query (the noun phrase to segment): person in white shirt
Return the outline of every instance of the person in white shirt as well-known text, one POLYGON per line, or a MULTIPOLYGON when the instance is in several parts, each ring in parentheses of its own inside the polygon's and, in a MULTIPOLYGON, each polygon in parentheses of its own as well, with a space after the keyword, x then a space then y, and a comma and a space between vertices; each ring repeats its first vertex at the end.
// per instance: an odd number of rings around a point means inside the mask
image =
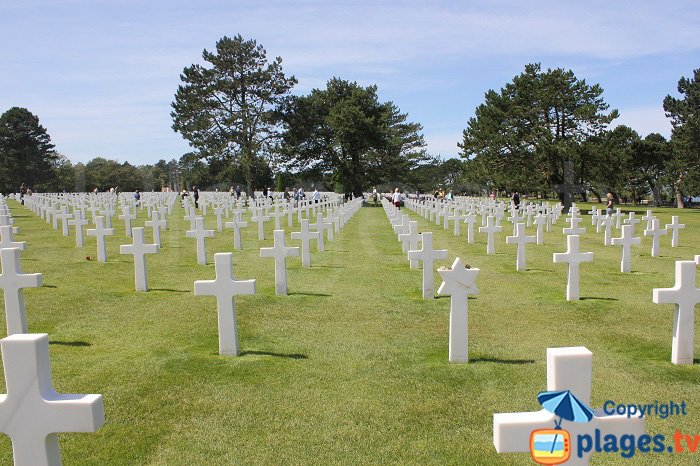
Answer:
POLYGON ((399 193, 399 188, 395 188, 395 191, 392 197, 392 203, 399 209, 400 209, 402 198, 400 191, 399 193))
POLYGON ((317 189, 315 189, 312 196, 314 203, 319 203, 320 199, 320 194, 317 189))

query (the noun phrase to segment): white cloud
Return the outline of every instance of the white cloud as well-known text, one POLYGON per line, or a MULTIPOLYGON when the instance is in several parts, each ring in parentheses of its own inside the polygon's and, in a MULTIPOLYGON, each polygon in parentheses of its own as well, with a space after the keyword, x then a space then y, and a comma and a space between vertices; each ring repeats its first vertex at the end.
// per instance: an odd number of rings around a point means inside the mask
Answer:
POLYGON ((612 126, 625 125, 633 129, 643 138, 652 133, 659 133, 667 138, 670 138, 672 126, 669 119, 666 116, 661 105, 654 106, 631 108, 620 110, 620 117, 614 121, 612 126))

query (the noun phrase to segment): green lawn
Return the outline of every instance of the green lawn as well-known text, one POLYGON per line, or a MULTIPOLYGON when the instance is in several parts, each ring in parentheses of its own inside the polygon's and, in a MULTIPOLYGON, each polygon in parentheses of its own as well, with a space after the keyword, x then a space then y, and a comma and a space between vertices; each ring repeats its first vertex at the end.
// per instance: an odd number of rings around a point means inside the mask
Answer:
MULTIPOLYGON (((620 247, 604 247, 586 218, 581 250, 595 252, 594 263, 581 264, 581 302, 565 302, 566 264, 552 264, 552 253, 566 251, 561 219, 542 246, 528 245, 527 272, 515 272, 515 246, 504 244, 510 223, 498 238, 495 256, 485 256, 485 235, 477 234, 474 246, 466 243, 466 227, 460 237, 413 214, 421 231, 434 231, 436 247, 449 249, 449 259, 437 265, 448 265, 458 256, 481 271, 476 281, 481 293, 470 299, 470 364, 454 365, 447 362, 449 298, 421 300, 421 271, 411 270, 382 208, 362 208, 323 253, 312 252, 312 268, 302 269, 299 257, 288 260, 289 296, 275 297, 273 260, 259 258, 259 247, 272 245, 272 221, 267 224, 265 242, 258 242, 255 223, 243 231, 243 251, 234 251, 234 270, 238 279, 257 278, 257 295, 236 297, 241 357, 218 356, 216 298, 193 296, 193 281, 214 278, 213 252, 232 251, 232 230, 226 230, 207 242, 209 266, 196 265, 195 240, 186 238, 183 211, 178 205, 169 219, 170 229, 162 232, 163 250, 147 257, 150 292, 135 293, 132 257, 118 255, 118 245, 127 243, 121 222, 115 220, 116 236, 108 238, 108 264, 85 260, 87 255, 96 256, 95 238, 86 238, 86 248, 76 249, 74 236, 66 237, 16 202, 8 201, 28 248, 22 255, 24 272, 42 272, 45 287, 25 291, 30 332, 48 332, 54 387, 61 393, 102 393, 107 423, 96 434, 62 434, 59 439, 65 465, 340 464, 532 464, 529 453, 497 455, 492 444, 493 413, 540 410, 535 395, 546 388, 546 347, 585 346, 594 353, 592 405, 597 408, 607 399, 631 403, 686 400, 689 416, 648 420, 649 432, 671 436, 676 429, 700 435, 700 366, 676 367, 670 361, 674 306, 652 304, 652 289, 674 286, 674 260, 692 260, 700 251, 700 211, 657 209, 663 224, 675 213, 687 227, 680 232, 680 248, 670 248, 670 235, 662 239, 661 258, 651 258, 649 237, 633 250, 632 274, 619 273, 620 247)), ((700 448, 696 454, 638 455, 628 461, 615 454, 594 454, 592 464, 699 464, 700 448)), ((0 441, 0 464, 11 464, 11 444, 4 435, 0 441)), ((700 321, 696 330, 696 354, 700 359, 700 321)), ((215 218, 210 211, 206 226, 215 228, 215 218)), ((145 211, 134 225, 143 226, 145 211)))

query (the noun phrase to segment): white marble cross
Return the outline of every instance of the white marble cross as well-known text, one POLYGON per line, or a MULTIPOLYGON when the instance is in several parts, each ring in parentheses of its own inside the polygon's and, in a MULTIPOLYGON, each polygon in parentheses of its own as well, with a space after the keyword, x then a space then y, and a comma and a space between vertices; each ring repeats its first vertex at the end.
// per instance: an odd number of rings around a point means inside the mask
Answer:
POLYGON ((494 233, 502 231, 502 227, 497 225, 494 216, 489 215, 487 219, 487 225, 484 227, 479 227, 479 233, 487 233, 487 255, 495 254, 495 248, 494 233))
POLYGON ((75 229, 76 239, 76 247, 84 247, 84 242, 83 227, 89 223, 87 219, 83 215, 82 211, 79 209, 74 209, 74 218, 68 221, 69 225, 73 225, 75 229))
POLYGON ((214 212, 217 220, 217 231, 220 232, 223 230, 223 222, 222 217, 224 212, 224 208, 222 205, 218 205, 214 208, 214 212))
POLYGON ((612 232, 613 218, 607 214, 606 216, 602 216, 599 220, 599 225, 604 226, 604 246, 611 246, 612 232))
POLYGON ((425 232, 421 234, 422 242, 422 246, 420 250, 408 250, 408 260, 419 260, 423 262, 423 271, 422 275, 423 281, 422 288, 423 286, 422 294, 424 299, 434 299, 434 261, 448 258, 448 250, 434 250, 432 232, 425 232))
POLYGON ((621 211, 621 208, 618 207, 612 215, 614 219, 615 223, 615 228, 619 230, 621 226, 621 220, 624 215, 621 211))
POLYGON ((310 252, 310 240, 314 239, 318 241, 320 235, 319 232, 309 231, 309 219, 301 219, 301 232, 291 232, 291 239, 301 241, 301 247, 302 267, 311 267, 310 252))
POLYGON ((637 219, 636 217, 636 213, 634 212, 630 212, 628 217, 629 218, 624 220, 624 224, 626 224, 631 225, 632 229, 631 232, 631 236, 634 236, 634 231, 635 225, 641 223, 641 220, 637 219))
POLYGON ((474 244, 474 225, 476 221, 476 215, 472 212, 471 212, 464 216, 464 223, 467 223, 467 244, 474 244))
POLYGON ((234 212, 233 217, 231 221, 224 224, 225 228, 232 228, 234 231, 233 241, 234 249, 238 250, 242 249, 241 240, 241 235, 240 228, 247 227, 248 223, 240 220, 240 212, 234 212))
POLYGON ((73 214, 70 214, 67 207, 63 207, 60 212, 57 216, 61 221, 62 227, 62 232, 63 236, 69 236, 69 225, 68 221, 73 217, 73 214))
POLYGON ((543 244, 543 233, 544 225, 546 224, 547 220, 546 216, 540 213, 535 216, 534 223, 536 226, 536 244, 541 245, 543 244))
POLYGON ((87 236, 96 236, 97 244, 98 262, 107 262, 106 242, 105 237, 110 236, 114 234, 114 228, 105 228, 104 223, 104 217, 100 216, 96 216, 94 220, 95 220, 95 229, 87 229, 87 236))
POLYGON ((58 394, 52 386, 47 334, 16 334, 2 339, 0 343, 4 368, 7 394, 0 396, 0 431, 9 436, 12 442, 14 464, 18 466, 56 466, 61 464, 57 432, 96 432, 104 423, 104 409, 102 396, 96 394, 86 395, 58 394))
POLYGON ((676 261, 675 276, 675 286, 671 288, 659 288, 653 290, 653 302, 659 304, 675 304, 673 339, 672 346, 672 363, 679 365, 694 364, 694 308, 700 301, 700 290, 696 286, 696 261, 676 261))
POLYGON ((217 300, 218 318, 219 354, 223 355, 238 356, 239 350, 234 295, 255 294, 256 283, 255 279, 247 280, 236 280, 233 273, 233 253, 218 253, 214 255, 216 276, 216 280, 199 280, 194 282, 194 294, 198 296, 204 295, 215 296, 217 300))
POLYGON ((156 246, 159 248, 161 247, 161 236, 160 234, 161 228, 165 228, 167 223, 165 220, 161 220, 160 213, 158 210, 153 210, 151 213, 151 220, 145 221, 144 224, 147 227, 151 227, 153 235, 153 240, 156 246))
POLYGON ((553 253, 553 263, 568 263, 568 273, 566 293, 566 297, 567 301, 572 301, 579 300, 580 293, 579 264, 585 262, 592 262, 594 257, 592 252, 580 253, 580 237, 573 235, 567 237, 567 253, 553 253))
POLYGON ((284 295, 288 294, 287 285, 286 257, 293 256, 299 256, 299 247, 285 247, 285 230, 274 230, 274 247, 260 248, 260 257, 273 257, 275 260, 275 287, 277 295, 284 295))
POLYGON ((669 232, 665 229, 661 229, 659 223, 660 223, 658 219, 652 216, 651 221, 651 228, 644 230, 644 236, 652 236, 651 257, 658 257, 659 253, 660 237, 667 234, 669 232))
POLYGON ((460 258, 456 258, 450 269, 444 268, 437 269, 443 280, 438 290, 438 295, 450 295, 449 341, 448 354, 449 362, 468 362, 468 295, 480 293, 475 284, 475 280, 480 270, 475 268, 466 268, 460 258))
POLYGON ((197 262, 201 265, 206 265, 206 249, 205 238, 214 236, 214 230, 204 230, 204 219, 198 216, 195 220, 195 228, 192 230, 186 231, 186 236, 190 238, 196 238, 197 244, 197 262))
POLYGON ((619 245, 622 246, 621 267, 621 272, 626 273, 630 271, 631 246, 641 244, 641 238, 637 237, 633 237, 634 224, 622 225, 622 236, 619 238, 612 238, 612 245, 615 246, 619 245))
POLYGON ((251 217, 251 221, 257 222, 258 226, 258 239, 261 241, 265 239, 264 226, 264 222, 269 221, 270 217, 264 215, 264 209, 261 207, 255 211, 251 217))
POLYGON ((125 206, 122 211, 122 214, 117 217, 124 222, 126 237, 131 237, 132 233, 131 232, 131 221, 137 218, 136 214, 131 214, 129 206, 125 206))
MULTIPOLYGON (((157 244, 144 244, 144 227, 137 227, 132 229, 133 241, 132 245, 120 245, 120 254, 130 254, 134 256, 135 282, 135 287, 136 291, 148 291, 148 279, 145 255, 156 253, 158 249, 157 244)), ((152 213, 157 214, 154 210, 152 213)))
POLYGON ((24 241, 18 242, 14 241, 13 231, 13 227, 9 225, 0 226, 0 249, 5 248, 18 248, 21 250, 25 250, 26 246, 26 242, 24 241))
POLYGON ((274 207, 274 211, 269 213, 269 217, 273 217, 275 221, 275 225, 274 229, 277 230, 281 229, 281 218, 286 214, 281 210, 280 209, 280 204, 276 203, 275 203, 274 207))
MULTIPOLYGON (((421 238, 418 232, 418 221, 409 221, 409 228, 408 233, 404 233, 399 235, 399 239, 402 243, 402 250, 405 254, 410 250, 417 250, 418 242, 421 238)), ((418 269, 418 259, 411 259, 409 262, 410 269, 418 269)))
POLYGON ((196 211, 196 209, 191 206, 187 206, 186 209, 186 214, 183 219, 190 222, 190 229, 193 230, 195 229, 196 220, 198 217, 196 211))
POLYGON ((6 313, 7 334, 10 335, 17 333, 27 333, 28 331, 24 298, 23 288, 38 287, 42 286, 42 273, 22 274, 20 248, 4 248, 0 250, 0 264, 2 267, 2 272, 0 275, 0 287, 4 292, 4 302, 6 313))
POLYGON ((323 219, 323 215, 320 213, 316 215, 316 223, 310 224, 309 225, 313 230, 319 233, 317 240, 317 251, 321 252, 325 251, 324 235, 325 225, 323 219))
POLYGON ((672 231, 672 238, 671 247, 678 247, 679 242, 678 241, 678 230, 685 229, 685 224, 680 224, 677 216, 672 216, 672 223, 665 225, 667 229, 672 231))
POLYGON ((562 232, 566 235, 582 235, 586 233, 586 229, 577 225, 582 222, 584 218, 571 216, 565 220, 570 223, 570 228, 563 228, 562 232))
POLYGON ((655 217, 652 210, 646 210, 646 215, 642 216, 642 221, 646 221, 647 223, 646 229, 648 230, 652 229, 652 223, 655 218, 655 217))
MULTIPOLYGON (((594 410, 594 418, 588 423, 563 422, 562 428, 570 433, 571 449, 571 458, 566 462, 566 466, 583 466, 589 464, 589 458, 592 452, 593 437, 599 434, 602 439, 607 435, 621 436, 627 434, 638 438, 646 432, 646 418, 634 417, 628 418, 626 414, 618 415, 607 415, 601 410, 594 410), (579 436, 587 436, 590 445, 578 445, 579 436)), ((581 401, 589 407, 592 387, 592 353, 584 347, 571 347, 567 348, 547 348, 547 391, 560 391, 569 390, 581 401)), ((543 409, 536 412, 506 413, 493 414, 493 440, 496 451, 500 453, 529 452, 532 432, 539 429, 553 429, 558 416, 543 409)), ((536 400, 535 393, 532 400, 536 400)))
POLYGON ((536 236, 526 236, 526 227, 524 223, 516 223, 516 234, 513 236, 506 236, 506 244, 517 244, 516 267, 517 271, 526 271, 526 244, 536 242, 536 236))

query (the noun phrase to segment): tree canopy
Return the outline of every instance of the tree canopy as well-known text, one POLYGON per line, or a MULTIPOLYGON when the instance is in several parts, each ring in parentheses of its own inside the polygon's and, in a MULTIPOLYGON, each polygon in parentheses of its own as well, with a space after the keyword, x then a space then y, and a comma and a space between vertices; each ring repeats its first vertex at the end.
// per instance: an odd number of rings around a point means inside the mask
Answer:
POLYGON ((315 89, 307 96, 298 96, 291 99, 284 111, 284 142, 280 160, 286 168, 331 178, 333 184, 342 185, 344 191, 351 191, 357 195, 370 185, 405 178, 410 170, 426 158, 420 124, 407 122, 407 114, 402 113, 392 102, 380 102, 377 93, 377 86, 363 87, 354 82, 333 78, 327 84, 325 90, 315 89))
MULTIPOLYGON (((582 155, 580 145, 591 137, 601 134, 609 123, 618 116, 617 110, 607 111, 609 107, 602 98, 603 89, 598 85, 589 86, 585 80, 578 80, 573 72, 560 69, 542 71, 540 64, 528 64, 524 71, 499 91, 489 90, 485 96, 485 102, 478 107, 463 133, 463 141, 459 146, 462 150, 462 157, 475 161, 476 168, 488 177, 488 184, 501 189, 526 190, 550 190, 565 183, 580 182, 582 155), (574 180, 566 179, 567 165, 572 165, 574 180)), ((564 201, 563 191, 559 190, 564 201)))
POLYGON ((275 151, 278 141, 279 108, 296 82, 294 77, 286 77, 283 73, 280 56, 268 63, 265 49, 254 40, 245 40, 239 34, 233 38, 224 37, 217 42, 215 54, 204 49, 202 57, 211 67, 194 64, 184 69, 180 77, 184 84, 179 86, 172 107, 173 129, 183 135, 197 151, 198 156, 211 160, 219 159, 241 167, 249 191, 254 188, 256 172, 260 167, 262 157, 269 156, 275 151))
POLYGON ((672 180, 677 203, 680 208, 684 205, 682 192, 685 187, 700 191, 700 69, 695 69, 692 78, 683 77, 679 80, 677 89, 682 98, 673 97, 669 95, 664 98, 663 105, 667 117, 671 119, 672 127, 672 156, 667 164, 666 169, 672 180))
POLYGON ((59 159, 47 131, 39 122, 39 118, 25 108, 13 107, 0 115, 0 193, 19 192, 20 184, 25 183, 32 189, 46 189, 55 177, 54 165, 59 159))

